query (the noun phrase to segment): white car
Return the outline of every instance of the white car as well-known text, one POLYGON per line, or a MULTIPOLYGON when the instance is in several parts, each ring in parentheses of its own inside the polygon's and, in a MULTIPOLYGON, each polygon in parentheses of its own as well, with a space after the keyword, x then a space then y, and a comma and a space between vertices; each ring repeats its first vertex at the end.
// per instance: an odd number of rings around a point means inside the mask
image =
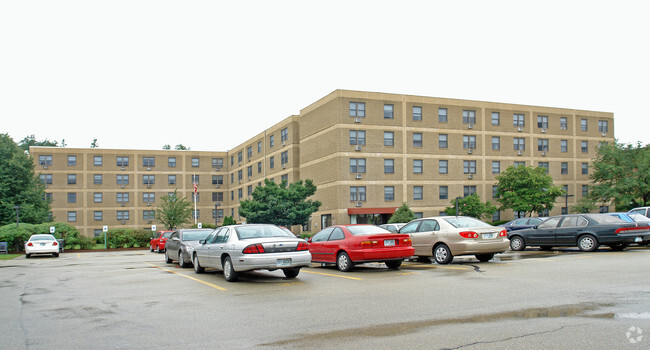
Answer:
POLYGON ((30 258, 32 254, 51 254, 55 257, 59 257, 60 248, 59 244, 53 235, 49 234, 36 234, 31 236, 25 244, 25 248, 26 258, 30 258))

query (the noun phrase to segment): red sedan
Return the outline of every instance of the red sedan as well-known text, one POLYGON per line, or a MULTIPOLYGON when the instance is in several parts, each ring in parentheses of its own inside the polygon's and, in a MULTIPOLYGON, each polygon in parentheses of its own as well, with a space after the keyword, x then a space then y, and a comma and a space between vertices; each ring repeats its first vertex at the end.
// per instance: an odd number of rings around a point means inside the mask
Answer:
POLYGON ((411 257, 414 253, 410 237, 406 235, 394 233, 374 225, 338 225, 328 227, 314 235, 309 241, 309 250, 312 256, 312 262, 329 263, 335 263, 340 271, 351 271, 355 264, 370 262, 384 262, 388 268, 397 269, 405 258, 411 257))
POLYGON ((157 230, 156 235, 150 242, 150 251, 154 251, 154 249, 157 253, 164 252, 165 248, 165 244, 167 240, 171 235, 174 231, 158 231, 157 230))

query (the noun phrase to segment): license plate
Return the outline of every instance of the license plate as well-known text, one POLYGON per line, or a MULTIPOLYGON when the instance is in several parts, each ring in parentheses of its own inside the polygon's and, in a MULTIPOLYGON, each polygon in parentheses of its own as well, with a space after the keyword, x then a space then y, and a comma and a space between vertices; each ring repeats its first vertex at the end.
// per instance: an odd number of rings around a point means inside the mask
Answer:
POLYGON ((40 243, 40 246, 45 246, 45 243, 40 243))
POLYGON ((276 266, 280 267, 283 266, 290 266, 291 264, 291 259, 289 258, 285 259, 277 259, 276 264, 276 266))
POLYGON ((483 233, 482 236, 483 239, 494 239, 496 237, 496 233, 483 233))
POLYGON ((640 237, 636 237, 635 240, 636 243, 642 242, 644 240, 640 237))
POLYGON ((384 240, 384 246, 395 246, 395 240, 384 240))

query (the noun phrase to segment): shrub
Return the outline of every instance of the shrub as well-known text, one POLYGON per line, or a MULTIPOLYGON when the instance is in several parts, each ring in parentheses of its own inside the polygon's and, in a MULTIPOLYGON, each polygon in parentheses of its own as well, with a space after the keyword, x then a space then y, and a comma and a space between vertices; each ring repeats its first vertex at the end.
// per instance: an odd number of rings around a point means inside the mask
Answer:
MULTIPOLYGON (((148 230, 138 229, 112 229, 107 231, 107 247, 112 249, 119 248, 141 247, 148 246, 152 236, 152 232, 148 230)), ((100 243, 103 243, 103 236, 102 239, 100 243)))

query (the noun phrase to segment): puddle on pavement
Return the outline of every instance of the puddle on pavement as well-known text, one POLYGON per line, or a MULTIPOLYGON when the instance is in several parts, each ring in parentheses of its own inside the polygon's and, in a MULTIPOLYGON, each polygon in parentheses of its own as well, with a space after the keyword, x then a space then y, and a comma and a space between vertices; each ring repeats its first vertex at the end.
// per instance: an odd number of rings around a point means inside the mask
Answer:
POLYGON ((384 324, 312 334, 306 334, 275 342, 259 344, 261 346, 284 346, 288 345, 307 346, 320 342, 338 339, 365 337, 391 337, 414 333, 426 328, 455 324, 483 323, 500 321, 532 319, 549 318, 575 317, 590 318, 613 319, 617 315, 613 313, 593 313, 602 308, 614 306, 614 304, 606 303, 599 304, 581 303, 573 305, 563 305, 546 308, 535 308, 513 311, 509 311, 455 318, 422 320, 409 322, 384 324))
POLYGON ((646 320, 650 319, 650 312, 645 312, 643 313, 627 313, 615 314, 615 318, 629 319, 642 320, 646 320))

